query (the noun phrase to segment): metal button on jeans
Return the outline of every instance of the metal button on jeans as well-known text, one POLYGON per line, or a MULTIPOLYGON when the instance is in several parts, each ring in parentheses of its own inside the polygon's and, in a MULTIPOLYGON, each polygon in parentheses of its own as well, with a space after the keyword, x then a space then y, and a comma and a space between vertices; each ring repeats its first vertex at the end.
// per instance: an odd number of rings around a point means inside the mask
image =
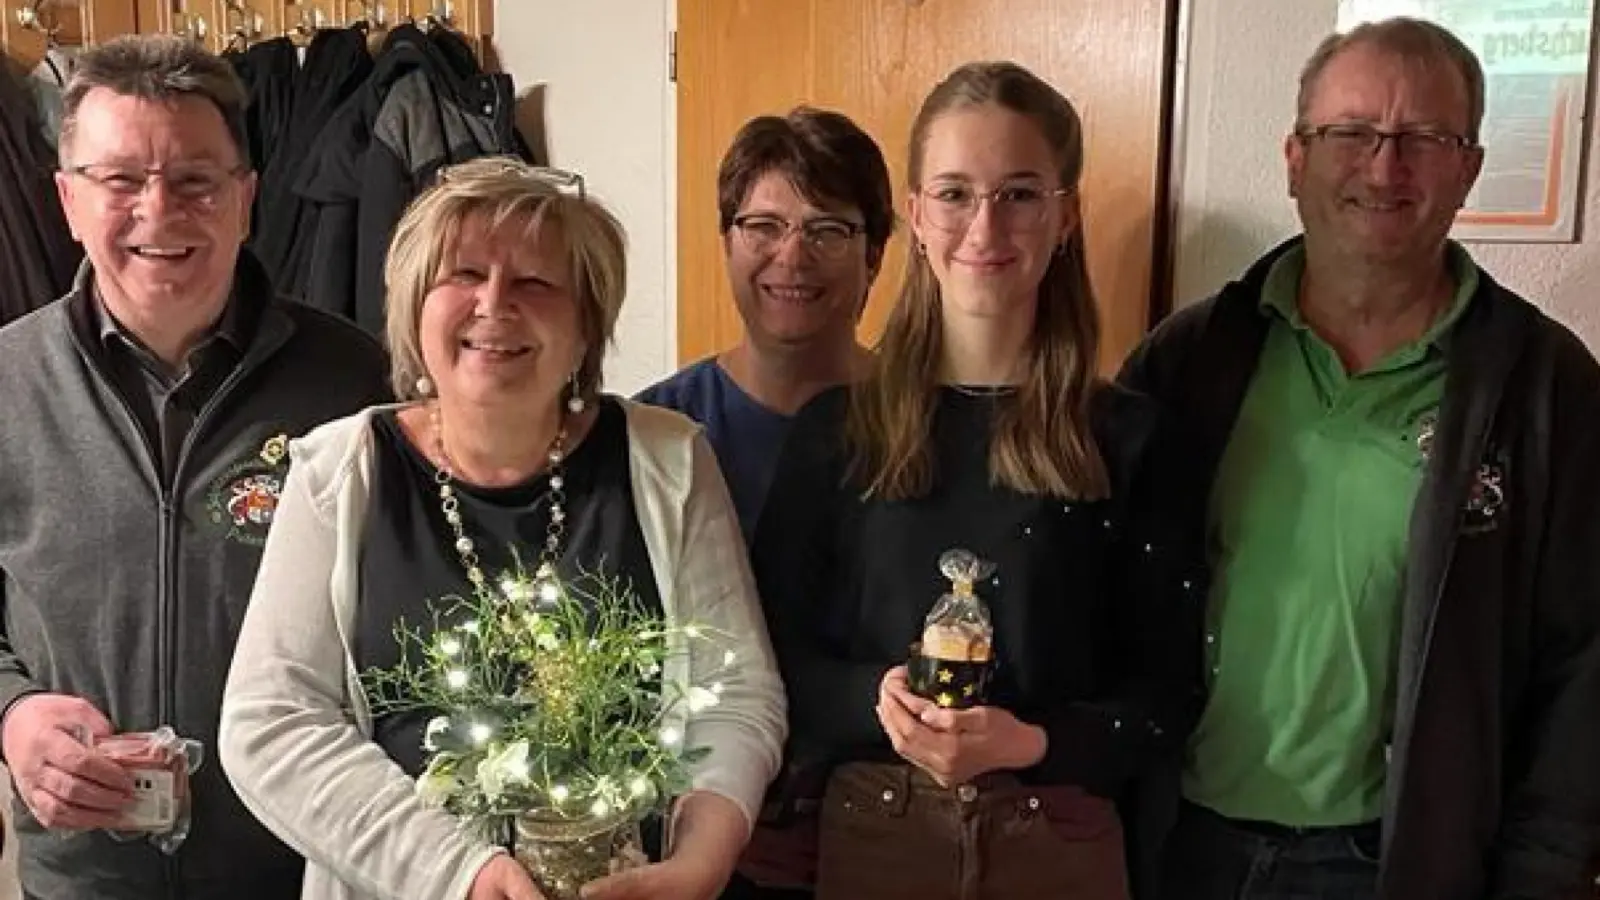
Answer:
POLYGON ((976 800, 979 792, 977 788, 972 784, 964 783, 959 786, 956 791, 958 799, 962 802, 966 803, 970 803, 976 800))

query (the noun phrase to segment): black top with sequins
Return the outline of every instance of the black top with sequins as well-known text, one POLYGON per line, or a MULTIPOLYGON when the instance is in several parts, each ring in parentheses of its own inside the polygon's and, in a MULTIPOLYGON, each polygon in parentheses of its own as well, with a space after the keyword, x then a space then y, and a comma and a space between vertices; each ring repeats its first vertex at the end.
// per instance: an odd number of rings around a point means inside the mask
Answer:
POLYGON ((976 585, 993 618, 996 667, 990 701, 1047 730, 1049 745, 1044 761, 1021 776, 1039 783, 1077 784, 1106 796, 1159 754, 1177 754, 1200 709, 1203 564, 1201 493, 1154 403, 1111 385, 1095 398, 1091 422, 1112 479, 1112 498, 1088 503, 1021 493, 991 484, 987 437, 995 411, 1016 398, 941 388, 932 427, 936 485, 926 497, 898 502, 862 499, 862 485, 850 482, 842 431, 848 389, 822 394, 798 416, 756 533, 751 556, 790 700, 791 756, 801 769, 848 761, 895 758, 874 712, 880 680, 889 667, 902 663, 935 601, 951 587, 937 567, 941 552, 964 547, 996 565, 994 576, 976 585))

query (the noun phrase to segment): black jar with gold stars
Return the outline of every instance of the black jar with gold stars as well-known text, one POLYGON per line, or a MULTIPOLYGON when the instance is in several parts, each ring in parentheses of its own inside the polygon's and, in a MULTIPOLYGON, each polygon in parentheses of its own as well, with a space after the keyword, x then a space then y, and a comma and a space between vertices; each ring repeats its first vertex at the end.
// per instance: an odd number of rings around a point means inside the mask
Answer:
POLYGON ((994 573, 994 565, 965 550, 955 549, 942 553, 939 562, 941 573, 952 582, 951 591, 942 596, 926 618, 921 640, 913 644, 908 662, 908 681, 912 691, 944 708, 963 709, 984 703, 993 669, 993 627, 986 604, 975 594, 974 585, 994 573))

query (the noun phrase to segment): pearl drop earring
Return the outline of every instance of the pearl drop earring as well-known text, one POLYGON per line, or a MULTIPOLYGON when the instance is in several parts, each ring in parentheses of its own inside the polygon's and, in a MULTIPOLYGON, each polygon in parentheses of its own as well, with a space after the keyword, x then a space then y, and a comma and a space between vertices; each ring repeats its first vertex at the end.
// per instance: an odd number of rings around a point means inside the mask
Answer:
POLYGON ((575 372, 569 377, 569 396, 566 402, 567 409, 574 415, 580 414, 586 409, 586 402, 581 393, 578 383, 577 373, 575 372))
POLYGON ((415 385, 415 389, 418 395, 422 397, 428 397, 432 395, 434 391, 434 385, 432 381, 428 376, 424 375, 417 378, 415 385))

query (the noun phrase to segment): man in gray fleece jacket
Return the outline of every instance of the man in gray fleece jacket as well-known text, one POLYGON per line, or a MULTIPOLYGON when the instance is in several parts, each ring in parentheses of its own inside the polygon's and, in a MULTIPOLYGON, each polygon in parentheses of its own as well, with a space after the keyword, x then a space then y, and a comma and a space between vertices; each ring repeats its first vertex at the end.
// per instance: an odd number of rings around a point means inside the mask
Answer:
POLYGON ((117 841, 105 832, 133 802, 136 788, 127 770, 82 739, 167 726, 214 749, 223 683, 287 465, 286 440, 387 396, 381 347, 347 322, 276 298, 260 265, 242 249, 256 182, 245 149, 241 88, 227 64, 181 37, 121 38, 84 53, 66 93, 58 187, 72 228, 88 259, 68 296, 0 330, 0 614, 0 749, 14 782, 24 895, 51 900, 274 900, 298 896, 302 862, 250 817, 212 761, 191 780, 192 824, 186 842, 169 856, 147 841, 117 841))

